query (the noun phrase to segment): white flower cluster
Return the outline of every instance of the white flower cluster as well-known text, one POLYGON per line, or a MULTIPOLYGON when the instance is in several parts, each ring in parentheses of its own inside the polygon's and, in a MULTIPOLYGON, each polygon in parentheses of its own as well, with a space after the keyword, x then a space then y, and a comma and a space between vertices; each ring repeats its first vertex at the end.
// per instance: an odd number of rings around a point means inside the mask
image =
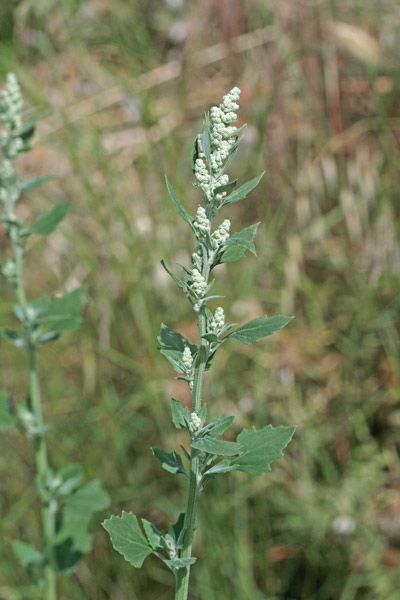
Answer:
POLYGON ((186 346, 182 354, 182 365, 185 371, 185 373, 190 373, 192 369, 193 363, 193 358, 189 347, 187 346, 186 346))
POLYGON ((204 296, 207 288, 207 283, 203 276, 201 274, 198 269, 194 268, 192 271, 192 280, 193 278, 192 288, 197 297, 201 297, 200 298, 204 296))
POLYGON ((192 254, 192 262, 193 266, 197 268, 199 270, 201 270, 202 266, 202 260, 200 255, 196 252, 195 252, 193 253, 192 254))
MULTIPOLYGON (((221 104, 210 109, 210 150, 211 172, 207 169, 206 156, 202 147, 201 135, 198 136, 198 157, 195 163, 195 176, 198 186, 202 189, 208 202, 214 198, 214 188, 225 185, 229 182, 229 177, 225 174, 216 178, 236 141, 235 139, 236 127, 231 125, 237 118, 236 112, 239 107, 237 103, 240 95, 240 89, 236 87, 224 96, 221 104)), ((217 199, 222 199, 227 193, 223 192, 217 195, 217 199)))
POLYGON ((229 219, 225 219, 215 232, 211 235, 211 239, 212 243, 214 249, 217 250, 221 244, 229 239, 229 234, 231 223, 229 219))
POLYGON ((206 211, 203 207, 199 206, 196 213, 195 218, 193 221, 193 227, 200 233, 210 233, 210 222, 206 215, 206 211))
POLYGON ((202 423, 201 419, 196 413, 192 412, 190 417, 189 428, 192 433, 196 433, 201 427, 202 423))
POLYGON ((219 331, 224 328, 225 322, 225 318, 224 311, 222 307, 218 307, 215 312, 213 318, 210 322, 210 328, 213 332, 218 331, 219 331))
POLYGON ((21 94, 21 90, 16 77, 14 73, 8 73, 6 81, 6 85, 1 94, 0 111, 1 119, 8 130, 13 131, 21 129, 22 125, 22 115, 21 115, 24 104, 21 94))

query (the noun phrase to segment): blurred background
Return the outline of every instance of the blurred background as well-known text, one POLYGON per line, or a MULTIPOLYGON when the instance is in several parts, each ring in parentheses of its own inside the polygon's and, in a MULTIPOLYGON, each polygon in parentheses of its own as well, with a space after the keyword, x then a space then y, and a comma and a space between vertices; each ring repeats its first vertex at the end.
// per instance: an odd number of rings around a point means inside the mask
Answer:
MULTIPOLYGON (((189 401, 185 383, 173 381, 173 371, 156 349, 161 320, 189 337, 197 334, 190 307, 158 262, 188 263, 192 237, 166 195, 164 172, 192 215, 200 196, 192 184, 189 153, 204 112, 236 84, 243 90, 238 124, 248 123, 247 133, 229 173, 243 182, 266 169, 266 176, 248 199, 229 208, 234 231, 262 220, 257 236, 258 257, 219 268, 216 292, 225 294, 224 307, 229 320, 240 322, 265 314, 296 314, 296 319, 278 335, 250 347, 234 343, 223 346, 206 381, 209 415, 235 415, 236 433, 243 427, 285 424, 298 426, 293 442, 269 475, 255 479, 238 472, 219 478, 201 497, 191 600, 397 600, 400 594, 400 535, 399 282, 400 7, 396 0, 129 0, 12 0, 0 3, 0 78, 11 70, 18 75, 27 99, 47 115, 40 123, 33 150, 18 163, 25 176, 52 174, 59 178, 21 199, 20 212, 33 217, 57 202, 73 200, 73 209, 58 233, 30 245, 26 274, 31 298, 85 284, 90 290, 83 328, 42 349, 40 366, 47 419, 54 427, 47 433, 54 467, 81 460, 88 477, 102 478, 113 502, 103 516, 129 509, 163 527, 176 519, 184 502, 184 482, 164 471, 151 455, 150 445, 163 445, 169 452, 187 440, 170 423, 169 397, 189 401)), ((17 433, 5 433, 0 439, 0 600, 36 600, 40 596, 24 577, 11 551, 11 539, 39 540, 32 446, 17 433)), ((61 579, 59 600, 167 600, 173 597, 173 577, 153 556, 137 571, 112 550, 107 533, 94 521, 94 548, 71 579, 61 579)), ((12 391, 16 403, 26 398, 24 354, 0 340, 1 387, 12 391)), ((13 294, 1 289, 0 321, 9 320, 13 294)), ((7 243, 2 231, 0 249, 7 243)))

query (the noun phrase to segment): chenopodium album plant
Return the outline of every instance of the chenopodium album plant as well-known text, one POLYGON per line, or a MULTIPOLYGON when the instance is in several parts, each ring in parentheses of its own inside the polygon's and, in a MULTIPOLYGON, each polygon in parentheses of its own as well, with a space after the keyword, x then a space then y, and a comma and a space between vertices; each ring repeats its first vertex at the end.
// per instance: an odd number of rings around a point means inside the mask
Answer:
POLYGON ((292 317, 278 316, 257 318, 237 327, 226 322, 223 307, 217 307, 214 313, 207 306, 208 302, 222 297, 209 294, 214 282, 209 280, 211 273, 219 264, 236 261, 244 257, 247 250, 255 254, 254 238, 258 223, 230 236, 231 223, 227 218, 212 232, 212 221, 222 209, 245 198, 258 184, 262 175, 237 188, 237 179, 230 182, 226 171, 236 153, 244 132, 231 124, 236 120, 240 90, 234 87, 224 98, 219 107, 213 107, 206 116, 202 132, 196 137, 192 152, 192 167, 196 185, 202 191, 204 206, 198 206, 194 219, 189 216, 167 180, 168 191, 178 212, 194 234, 196 246, 191 258, 192 268, 183 266, 183 278, 178 278, 162 261, 162 265, 184 293, 197 316, 198 328, 198 345, 192 344, 180 334, 162 324, 159 337, 160 351, 169 361, 181 379, 187 382, 192 396, 191 411, 175 399, 171 399, 172 419, 175 426, 187 430, 190 443, 189 449, 181 448, 189 466, 184 465, 182 458, 176 451, 169 453, 158 447, 152 449, 155 456, 166 470, 175 474, 182 474, 188 478, 188 493, 185 513, 165 532, 160 531, 149 521, 142 519, 143 532, 136 515, 124 511, 121 517, 113 516, 102 524, 110 535, 113 546, 135 567, 141 567, 146 557, 152 553, 162 560, 174 573, 176 582, 175 600, 186 600, 188 596, 190 568, 196 559, 192 554, 198 498, 208 482, 223 473, 236 470, 257 476, 270 471, 270 463, 279 458, 293 435, 294 427, 275 427, 268 425, 259 431, 253 428, 241 431, 235 442, 219 439, 233 423, 234 416, 217 417, 207 421, 206 408, 202 395, 204 374, 212 365, 213 358, 220 347, 230 339, 235 339, 245 344, 250 344, 274 333, 289 323, 292 317))
POLYGON ((46 439, 47 426, 44 422, 37 367, 37 353, 42 345, 57 339, 61 332, 77 330, 81 321, 80 314, 85 302, 86 289, 82 287, 50 300, 44 295, 37 299, 28 300, 24 287, 23 271, 27 242, 31 236, 46 236, 52 233, 68 212, 70 203, 57 204, 54 208, 39 215, 32 225, 16 216, 16 205, 22 193, 36 187, 53 177, 42 177, 24 181, 17 172, 14 164, 19 155, 29 150, 39 116, 29 116, 29 111, 25 112, 20 88, 15 75, 9 74, 0 98, 0 116, 2 124, 0 139, 2 161, 0 167, 0 221, 5 227, 10 244, 10 252, 0 265, 0 272, 7 283, 14 289, 16 301, 13 307, 19 326, 16 330, 1 326, 0 332, 3 338, 26 352, 29 375, 29 393, 26 402, 18 402, 16 410, 12 410, 11 395, 6 391, 0 391, 0 432, 15 424, 32 443, 37 474, 36 483, 41 505, 41 525, 42 537, 40 549, 24 541, 13 541, 13 549, 29 580, 42 588, 44 600, 56 600, 56 573, 71 574, 81 557, 91 549, 91 536, 88 530, 89 522, 93 513, 109 506, 109 497, 96 479, 81 487, 82 469, 79 464, 73 464, 56 471, 50 467, 46 439))

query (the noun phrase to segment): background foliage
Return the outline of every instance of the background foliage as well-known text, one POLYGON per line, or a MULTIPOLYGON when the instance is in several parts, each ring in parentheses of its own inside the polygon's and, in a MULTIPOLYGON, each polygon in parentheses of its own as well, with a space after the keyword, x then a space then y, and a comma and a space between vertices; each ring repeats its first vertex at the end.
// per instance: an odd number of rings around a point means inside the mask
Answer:
MULTIPOLYGON (((190 148, 202 113, 235 84, 242 88, 240 120, 250 124, 232 175, 249 178, 266 168, 267 173, 250 199, 231 208, 233 231, 262 220, 257 235, 258 261, 228 265, 220 279, 228 318, 240 322, 268 313, 296 314, 295 322, 265 344, 252 346, 228 345, 221 350, 206 386, 209 410, 235 415, 237 427, 298 423, 291 447, 269 475, 252 481, 238 472, 210 487, 202 498, 195 554, 201 558, 194 569, 192 600, 298 600, 396 600, 400 583, 399 406, 399 170, 400 8, 394 0, 217 1, 23 0, 0 4, 0 76, 14 69, 30 101, 46 111, 33 152, 19 162, 27 177, 51 173, 60 178, 29 194, 19 210, 34 216, 51 203, 74 200, 70 216, 45 248, 39 240, 29 250, 30 295, 57 288, 69 274, 68 286, 88 285, 90 297, 83 329, 42 350, 41 364, 47 419, 55 424, 48 437, 55 466, 80 460, 88 477, 102 478, 112 498, 112 513, 131 510, 162 527, 177 517, 183 497, 178 481, 169 477, 151 455, 151 444, 172 449, 180 439, 170 423, 169 396, 185 398, 185 383, 171 381, 171 370, 155 349, 161 320, 189 337, 195 333, 193 315, 157 261, 164 255, 169 264, 186 261, 189 235, 167 196, 164 172, 193 215, 199 192, 191 187, 190 148)), ((31 448, 17 433, 0 437, 0 600, 35 600, 37 592, 24 581, 8 541, 38 536, 30 511, 36 506, 31 448)), ((171 598, 173 577, 150 558, 144 570, 136 571, 113 551, 105 531, 96 523, 94 550, 71 581, 62 581, 60 600, 143 600, 171 598)), ((12 390, 17 403, 26 393, 22 356, 0 340, 1 387, 12 390)), ((11 300, 1 293, 0 321, 9 317, 11 300)))

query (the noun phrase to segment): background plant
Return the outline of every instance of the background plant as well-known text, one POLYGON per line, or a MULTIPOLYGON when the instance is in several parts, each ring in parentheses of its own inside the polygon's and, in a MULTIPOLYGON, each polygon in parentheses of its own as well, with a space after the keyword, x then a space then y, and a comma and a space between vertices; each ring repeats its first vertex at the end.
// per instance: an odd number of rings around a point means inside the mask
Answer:
POLYGON ((176 582, 175 600, 188 600, 191 565, 197 560, 192 555, 192 546, 195 535, 197 506, 200 495, 206 485, 220 474, 237 470, 253 475, 260 475, 269 471, 271 462, 279 458, 294 433, 294 427, 273 427, 269 425, 258 431, 253 427, 240 433, 235 442, 218 439, 233 425, 234 416, 215 417, 207 421, 206 404, 203 399, 203 381, 205 373, 212 365, 217 351, 230 337, 248 345, 271 335, 286 325, 292 317, 277 316, 256 318, 236 328, 235 324, 225 323, 224 309, 218 306, 213 314, 206 303, 224 296, 209 295, 215 281, 209 278, 217 265, 238 261, 249 251, 255 254, 254 237, 259 224, 252 225, 230 236, 231 223, 227 218, 212 232, 212 221, 224 207, 242 200, 258 185, 262 175, 237 188, 237 179, 231 182, 226 171, 236 154, 244 132, 232 124, 236 121, 240 91, 236 86, 225 96, 219 107, 214 106, 206 116, 202 132, 194 141, 191 160, 196 186, 202 191, 205 209, 199 205, 194 218, 190 217, 178 199, 167 178, 166 182, 173 204, 196 238, 196 247, 191 256, 192 269, 183 265, 181 280, 161 261, 164 268, 184 293, 197 316, 198 344, 191 344, 189 340, 163 324, 159 335, 160 351, 168 360, 179 375, 178 379, 187 382, 192 397, 191 410, 175 399, 171 399, 172 420, 177 429, 186 429, 190 439, 189 448, 180 447, 189 464, 185 469, 180 454, 175 451, 169 453, 159 447, 153 447, 153 454, 169 473, 186 475, 188 481, 187 506, 176 523, 163 532, 147 520, 142 520, 143 534, 135 514, 123 512, 121 517, 112 517, 103 523, 111 538, 114 548, 135 567, 141 567, 146 556, 153 554, 162 560, 174 573, 176 582))
MULTIPOLYGON (((55 426, 46 433, 55 466, 79 461, 90 479, 97 476, 100 463, 108 488, 113 490, 113 514, 131 511, 166 529, 166 515, 180 516, 185 478, 172 478, 147 451, 150 445, 171 449, 186 442, 186 431, 168 427, 171 396, 190 402, 186 383, 171 380, 168 361, 161 361, 155 343, 161 320, 194 341, 193 312, 158 262, 163 255, 168 265, 187 260, 181 250, 191 244, 192 232, 184 226, 176 236, 176 214, 165 187, 165 173, 186 206, 195 206, 199 196, 186 162, 202 111, 236 84, 243 90, 239 124, 250 123, 235 160, 235 176, 244 182, 265 169, 267 174, 248 201, 232 204, 229 213, 233 232, 257 221, 257 258, 218 267, 219 284, 229 298, 231 319, 240 323, 266 314, 296 314, 296 319, 266 344, 225 344, 216 355, 216 366, 206 375, 205 394, 218 399, 219 414, 234 415, 236 427, 265 426, 265 404, 273 425, 299 425, 287 452, 296 459, 278 460, 268 476, 251 479, 237 471, 207 489, 207 501, 213 505, 212 519, 203 501, 198 508, 197 555, 212 557, 212 563, 196 563, 191 579, 193 598, 329 600, 395 600, 399 588, 398 513, 399 378, 398 309, 399 170, 398 127, 400 74, 398 69, 399 5, 393 0, 295 1, 131 1, 22 0, 1 4, 1 74, 15 69, 31 102, 52 109, 38 125, 40 143, 19 158, 19 169, 26 179, 43 172, 58 175, 58 179, 21 197, 19 209, 28 215, 74 198, 73 210, 46 244, 31 245, 25 277, 31 296, 87 282, 90 271, 89 299, 79 336, 66 336, 41 348, 41 386, 46 397, 58 400, 46 404, 47 418, 55 426), (227 511, 232 517, 233 528, 225 529, 227 511), (211 527, 219 544, 204 533, 211 527), (61 428, 65 433, 62 446, 57 442, 61 428)), ((10 539, 38 539, 37 521, 27 518, 35 501, 35 489, 24 484, 32 478, 31 445, 11 429, 0 441, 0 594, 8 600, 40 597, 24 578, 10 546, 10 539)), ((156 557, 149 556, 143 569, 134 571, 111 547, 108 534, 100 529, 92 553, 79 563, 75 576, 59 579, 61 599, 171 600, 173 578, 156 557)), ((15 368, 25 369, 25 353, 0 339, 1 386, 23 398, 26 382, 15 377, 15 368)), ((13 289, 6 285, 0 296, 0 315, 5 318, 13 301, 13 289)), ((0 227, 0 248, 9 244, 0 227)))
POLYGON ((20 154, 28 151, 39 115, 32 116, 32 111, 25 110, 19 85, 14 74, 8 74, 6 85, 1 94, 0 115, 2 126, 0 133, 1 156, 0 177, 0 203, 3 210, 0 219, 6 230, 10 245, 9 256, 5 256, 0 266, 1 275, 15 292, 16 302, 12 307, 18 323, 17 329, 1 327, 0 332, 4 339, 25 351, 27 360, 27 376, 29 390, 26 401, 18 400, 7 391, 0 391, 0 431, 4 430, 13 425, 17 425, 23 435, 31 442, 34 453, 36 472, 36 484, 41 506, 41 540, 39 548, 25 541, 13 541, 14 552, 29 580, 43 590, 44 600, 56 600, 57 573, 71 574, 82 556, 90 550, 92 537, 88 530, 89 522, 93 513, 107 507, 109 503, 108 495, 103 491, 98 480, 94 480, 82 487, 82 468, 78 463, 56 470, 50 466, 46 435, 47 426, 45 422, 39 384, 37 357, 40 347, 57 339, 62 332, 77 330, 81 322, 80 313, 84 304, 86 292, 84 286, 49 300, 44 294, 34 300, 27 300, 24 284, 24 270, 26 250, 32 236, 48 236, 54 232, 69 210, 70 203, 60 203, 50 210, 41 213, 31 226, 27 219, 17 215, 17 202, 22 194, 48 181, 51 177, 40 177, 23 181, 15 169, 15 162, 20 154))

